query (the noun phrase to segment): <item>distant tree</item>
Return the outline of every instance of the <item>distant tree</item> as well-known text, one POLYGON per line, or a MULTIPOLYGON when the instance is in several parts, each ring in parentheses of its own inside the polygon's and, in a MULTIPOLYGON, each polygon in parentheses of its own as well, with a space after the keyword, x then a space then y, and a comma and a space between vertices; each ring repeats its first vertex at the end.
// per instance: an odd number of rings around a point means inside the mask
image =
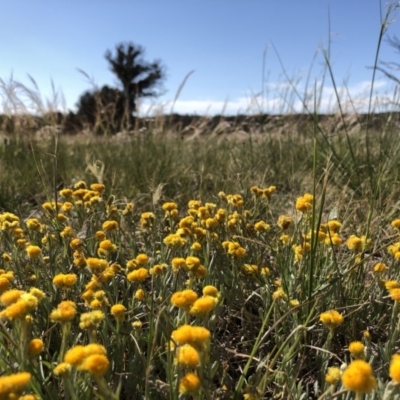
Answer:
POLYGON ((124 117, 125 97, 123 92, 117 89, 105 85, 100 89, 92 91, 85 91, 80 97, 77 103, 77 117, 82 123, 88 125, 93 128, 96 133, 106 134, 109 133, 114 133, 122 128, 124 117))
POLYGON ((105 55, 106 60, 110 63, 110 69, 116 76, 121 83, 122 89, 124 96, 124 109, 127 123, 130 124, 133 117, 133 112, 137 111, 137 99, 144 97, 153 97, 159 95, 157 89, 165 76, 164 68, 158 60, 151 63, 147 62, 143 58, 145 51, 143 47, 130 43, 117 45, 115 56, 108 50, 105 55))

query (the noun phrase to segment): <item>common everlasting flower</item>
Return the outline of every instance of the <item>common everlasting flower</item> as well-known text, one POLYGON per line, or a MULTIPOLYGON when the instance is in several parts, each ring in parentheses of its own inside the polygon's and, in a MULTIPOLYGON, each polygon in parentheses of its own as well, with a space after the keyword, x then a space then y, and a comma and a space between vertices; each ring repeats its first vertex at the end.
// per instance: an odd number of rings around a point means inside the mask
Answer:
POLYGON ((344 320, 343 316, 338 312, 335 310, 330 310, 328 311, 320 314, 320 321, 326 326, 330 329, 333 329, 342 324, 344 320))
POLYGON ((182 394, 191 395, 195 395, 198 391, 200 387, 200 380, 198 376, 196 374, 192 373, 187 373, 181 380, 179 386, 179 392, 182 394))
POLYGON ((34 338, 29 342, 28 349, 28 354, 31 356, 35 356, 39 354, 43 351, 44 347, 44 344, 42 340, 38 338, 34 338))
POLYGON ((40 247, 38 246, 32 245, 28 245, 26 249, 27 254, 30 258, 34 259, 39 257, 41 255, 42 251, 40 247))
POLYGON ((347 368, 343 373, 341 378, 344 386, 346 388, 357 393, 369 393, 376 387, 377 383, 375 377, 373 376, 373 372, 372 368, 370 364, 363 360, 353 360, 347 368))
POLYGON ((397 383, 400 383, 400 354, 394 354, 392 357, 390 364, 389 370, 389 374, 393 381, 397 383))
POLYGON ((365 357, 365 352, 364 354, 365 347, 363 343, 359 341, 354 341, 350 343, 348 349, 352 356, 356 359, 364 359, 365 357))
POLYGON ((171 299, 171 303, 175 306, 181 308, 188 308, 193 305, 193 304, 198 298, 198 297, 197 293, 190 289, 186 289, 186 290, 176 292, 172 295, 171 299))
POLYGON ((187 367, 195 368, 196 367, 200 364, 200 359, 198 351, 192 346, 188 344, 186 344, 178 347, 177 350, 176 360, 177 364, 187 367))
POLYGON ((214 310, 215 306, 216 306, 217 302, 216 298, 211 296, 205 296, 196 300, 190 309, 190 314, 195 315, 202 315, 207 314, 214 310))
POLYGON ((58 304, 57 308, 52 311, 50 315, 50 320, 54 322, 59 322, 63 323, 71 321, 75 316, 76 314, 76 305, 73 301, 65 300, 58 304))
POLYGON ((329 367, 325 376, 325 381, 329 384, 334 385, 338 382, 340 381, 341 375, 340 369, 337 367, 329 367))

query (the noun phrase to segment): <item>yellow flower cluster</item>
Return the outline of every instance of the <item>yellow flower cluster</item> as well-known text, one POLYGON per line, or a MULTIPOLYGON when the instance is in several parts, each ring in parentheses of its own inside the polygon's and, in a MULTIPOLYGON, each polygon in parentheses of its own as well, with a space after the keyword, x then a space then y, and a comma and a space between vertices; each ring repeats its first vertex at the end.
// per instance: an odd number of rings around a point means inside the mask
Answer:
POLYGON ((223 241, 222 246, 227 253, 232 256, 236 258, 241 258, 245 257, 246 253, 246 249, 241 246, 239 242, 233 241, 223 241))
POLYGON ((31 374, 27 372, 21 372, 13 374, 6 376, 0 376, 0 399, 17 399, 19 394, 25 390, 29 384, 31 380, 31 374))
POLYGON ((65 323, 70 321, 75 318, 76 312, 76 305, 73 301, 65 300, 58 304, 57 308, 52 311, 50 315, 50 320, 54 322, 58 322, 65 323))
POLYGON ((308 193, 307 193, 302 196, 298 198, 297 199, 296 201, 295 208, 299 211, 303 213, 307 213, 311 211, 313 207, 314 197, 314 196, 308 193))
POLYGON ((22 292, 18 290, 13 290, 7 291, 2 294, 0 298, 1 303, 7 307, 4 310, 0 312, 0 318, 9 320, 20 319, 25 318, 27 314, 31 313, 33 311, 38 307, 39 301, 43 299, 45 295, 41 290, 35 288, 31 288, 29 292, 22 292))
POLYGON ((250 190, 255 196, 256 197, 264 197, 269 200, 274 192, 276 191, 276 186, 270 186, 267 188, 261 188, 257 186, 254 186, 250 188, 250 190))
MULTIPOLYGON (((64 357, 64 363, 77 368, 78 370, 87 372, 94 377, 99 377, 105 374, 109 368, 109 361, 107 357, 107 353, 105 347, 101 345, 93 343, 86 346, 77 345, 67 351, 64 357)), ((64 372, 68 370, 68 366, 61 364, 56 367, 55 373, 61 375, 64 370, 64 372)))

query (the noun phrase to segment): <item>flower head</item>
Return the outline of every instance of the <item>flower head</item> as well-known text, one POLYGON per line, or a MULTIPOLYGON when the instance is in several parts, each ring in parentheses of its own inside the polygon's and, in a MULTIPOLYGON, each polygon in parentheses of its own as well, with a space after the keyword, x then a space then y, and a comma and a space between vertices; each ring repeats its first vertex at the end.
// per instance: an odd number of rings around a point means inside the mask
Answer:
POLYGON ((28 354, 31 356, 35 356, 39 354, 43 351, 44 347, 44 344, 42 340, 38 338, 34 338, 29 342, 28 349, 28 354))
POLYGON ((111 307, 111 314, 118 320, 123 320, 125 315, 126 309, 126 308, 124 305, 120 304, 116 304, 111 307))
POLYGON ((110 363, 106 355, 102 354, 94 354, 85 358, 82 363, 79 367, 80 370, 87 371, 91 375, 95 377, 99 377, 105 374, 109 368, 110 363))
POLYGON ((200 387, 200 380, 198 376, 196 374, 192 373, 187 373, 181 380, 179 386, 179 391, 181 394, 194 395, 197 393, 200 387))
POLYGON ((51 312, 50 316, 50 320, 54 322, 59 322, 63 323, 71 321, 75 316, 76 314, 76 305, 73 301, 65 300, 58 304, 57 309, 55 309, 51 312))
POLYGON ((365 357, 365 352, 364 354, 365 347, 363 343, 359 341, 354 341, 350 343, 348 349, 352 356, 357 359, 364 359, 365 357))
POLYGON ((328 311, 320 314, 320 321, 326 326, 330 329, 333 329, 342 324, 344 320, 343 316, 338 312, 335 310, 330 310, 328 311))
POLYGON ((392 357, 389 368, 389 374, 393 381, 397 382, 395 383, 400 383, 400 354, 394 354, 392 357))
POLYGON ((193 305, 193 304, 198 298, 198 297, 197 293, 190 289, 187 289, 182 291, 176 292, 172 295, 171 299, 171 303, 175 306, 181 308, 187 308, 193 305))
POLYGON ((30 258, 34 259, 39 257, 40 256, 42 252, 40 247, 38 246, 32 245, 28 245, 26 249, 27 254, 30 258))
POLYGON ((325 381, 329 384, 333 385, 340 381, 340 375, 341 377, 340 369, 337 367, 329 367, 325 376, 325 381))
POLYGON ((363 360, 353 360, 347 368, 343 373, 341 378, 344 386, 346 389, 359 393, 369 393, 376 387, 377 383, 375 378, 373 374, 372 368, 370 364, 363 360))
POLYGON ((198 351, 192 346, 188 344, 184 344, 186 345, 180 346, 178 347, 177 351, 176 362, 180 365, 187 367, 191 367, 194 368, 198 366, 200 362, 200 359, 198 351))
POLYGON ((190 309, 190 314, 195 315, 202 315, 207 314, 214 310, 215 307, 217 303, 217 299, 215 297, 209 296, 205 296, 196 300, 190 309))

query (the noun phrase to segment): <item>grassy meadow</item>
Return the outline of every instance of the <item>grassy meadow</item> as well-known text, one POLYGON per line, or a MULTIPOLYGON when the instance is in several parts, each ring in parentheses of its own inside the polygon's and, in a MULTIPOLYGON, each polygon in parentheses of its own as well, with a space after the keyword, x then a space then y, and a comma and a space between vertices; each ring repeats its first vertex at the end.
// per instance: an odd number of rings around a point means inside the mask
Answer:
MULTIPOLYGON (((319 113, 308 111, 308 122, 278 131, 261 122, 243 134, 243 125, 233 126, 231 134, 220 134, 216 130, 197 135, 185 135, 166 117, 156 117, 145 132, 114 136, 67 135, 55 129, 42 136, 25 135, 23 127, 8 137, 0 147, 0 399, 64 399, 68 400, 115 399, 203 399, 207 400, 316 399, 400 399, 400 167, 399 114, 393 111, 378 115, 372 108, 358 120, 358 130, 351 129, 338 97, 336 123, 328 127, 319 113)), ((333 73, 327 58, 327 75, 333 73)))

